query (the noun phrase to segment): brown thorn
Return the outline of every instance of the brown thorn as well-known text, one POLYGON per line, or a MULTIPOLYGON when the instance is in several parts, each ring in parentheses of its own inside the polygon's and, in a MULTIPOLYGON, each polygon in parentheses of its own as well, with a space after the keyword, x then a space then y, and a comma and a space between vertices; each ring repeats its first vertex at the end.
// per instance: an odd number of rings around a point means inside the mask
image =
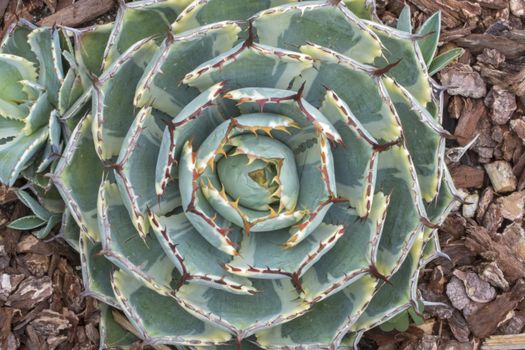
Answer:
POLYGON ((304 292, 304 288, 303 290, 301 279, 298 273, 297 272, 293 272, 290 276, 291 280, 292 283, 298 293, 299 294, 305 293, 304 292))
POLYGON ((423 218, 420 218, 421 225, 422 223, 425 227, 433 229, 440 229, 441 227, 442 226, 433 223, 427 218, 421 217, 423 218))
POLYGON ((303 83, 297 92, 297 93, 294 98, 295 98, 296 101, 299 101, 303 96, 306 82, 303 82, 303 83))
POLYGON ((392 286, 394 286, 393 285, 386 276, 385 276, 378 271, 377 267, 373 264, 369 266, 368 271, 372 276, 392 286))
POLYGON ((251 20, 248 23, 248 37, 244 43, 243 47, 249 47, 253 46, 255 39, 255 34, 253 28, 253 24, 251 20))
POLYGON ((173 44, 174 40, 174 36, 171 30, 171 28, 168 28, 166 35, 166 43, 169 45, 173 44))
POLYGON ((332 5, 333 6, 338 6, 339 4, 342 0, 328 0, 328 4, 332 5))
POLYGON ((397 139, 393 141, 383 144, 377 144, 373 145, 373 147, 374 151, 379 152, 383 152, 389 150, 391 147, 396 146, 401 144, 402 140, 401 136, 400 138, 397 139))
POLYGON ((389 64, 382 68, 377 68, 379 69, 374 70, 373 75, 377 77, 380 77, 384 75, 397 66, 402 60, 402 58, 400 58, 400 59, 393 63, 389 64))

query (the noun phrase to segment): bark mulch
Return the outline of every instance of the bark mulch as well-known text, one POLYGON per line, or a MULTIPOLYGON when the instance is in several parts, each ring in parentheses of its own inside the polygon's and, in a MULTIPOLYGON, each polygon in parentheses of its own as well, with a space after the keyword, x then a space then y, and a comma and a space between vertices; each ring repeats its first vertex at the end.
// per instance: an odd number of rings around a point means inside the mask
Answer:
MULTIPOLYGON (((468 350, 525 349, 525 232, 523 223, 525 196, 525 0, 378 0, 378 14, 387 24, 394 24, 405 2, 411 6, 416 27, 437 10, 441 10, 443 17, 442 51, 461 46, 466 51, 458 61, 440 73, 437 78, 446 90, 445 125, 458 139, 449 143, 449 167, 463 200, 441 228, 440 239, 443 251, 449 258, 441 258, 429 264, 420 274, 420 293, 424 299, 439 304, 425 309, 423 323, 411 325, 406 332, 387 332, 372 330, 365 335, 362 344, 363 349, 402 350, 468 350), (455 147, 468 145, 475 138, 474 144, 459 161, 454 156, 459 151, 455 147)), ((98 347, 98 311, 94 299, 83 296, 78 256, 60 240, 39 241, 30 233, 23 233, 5 228, 6 223, 23 215, 26 210, 7 189, 0 187, 0 349, 94 349, 98 347)), ((60 24, 75 26, 109 21, 115 14, 115 3, 107 0, 34 0, 24 1, 0 0, 0 32, 21 17, 46 25, 60 24)))

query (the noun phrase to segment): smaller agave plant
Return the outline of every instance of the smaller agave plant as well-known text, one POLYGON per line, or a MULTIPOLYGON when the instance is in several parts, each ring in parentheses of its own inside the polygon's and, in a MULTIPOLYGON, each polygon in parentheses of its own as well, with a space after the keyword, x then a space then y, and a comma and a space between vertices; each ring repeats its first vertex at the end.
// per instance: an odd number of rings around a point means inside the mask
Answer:
POLYGON ((0 181, 12 186, 22 174, 40 200, 19 189, 19 197, 35 214, 10 225, 20 228, 40 228, 38 235, 44 237, 59 219, 60 196, 66 202, 60 235, 80 253, 85 290, 102 302, 101 347, 129 347, 137 338, 160 350, 170 346, 194 349, 346 349, 355 347, 364 331, 381 325, 386 329, 403 328, 424 306, 416 291, 418 270, 441 253, 436 231, 450 209, 456 193, 444 161, 445 141, 450 135, 442 128, 442 90, 430 77, 462 52, 455 49, 436 57, 440 27, 440 14, 434 15, 413 34, 408 7, 402 13, 396 30, 377 22, 371 1, 223 0, 148 0, 121 4, 115 23, 83 29, 34 28, 23 22, 12 29, 1 49, 9 74, 14 74, 12 88, 0 90, 8 108, 0 116, 0 181))
POLYGON ((12 187, 21 176, 28 181, 23 190, 16 190, 18 198, 32 210, 33 214, 19 219, 11 223, 8 227, 23 230, 39 229, 37 236, 43 239, 61 220, 65 205, 52 183, 49 174, 54 171, 69 137, 84 112, 91 97, 92 76, 100 73, 100 64, 103 52, 97 53, 97 48, 93 45, 104 32, 108 32, 107 26, 99 26, 78 30, 74 29, 37 27, 23 19, 9 28, 4 39, 0 45, 0 75, 3 80, 0 89, 0 182, 12 187), (39 200, 34 199, 26 190, 30 190, 39 200), (83 50, 78 49, 82 44, 83 50))

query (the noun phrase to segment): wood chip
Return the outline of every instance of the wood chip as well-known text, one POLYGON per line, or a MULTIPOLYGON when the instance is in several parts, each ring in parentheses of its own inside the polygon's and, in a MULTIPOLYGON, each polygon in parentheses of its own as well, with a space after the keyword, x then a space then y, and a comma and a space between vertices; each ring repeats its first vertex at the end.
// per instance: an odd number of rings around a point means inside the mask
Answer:
POLYGON ((506 319, 508 313, 515 309, 519 302, 525 298, 525 283, 523 280, 519 280, 511 290, 498 296, 495 300, 485 305, 467 318, 469 326, 474 335, 480 338, 484 338, 494 333, 502 321, 506 319))
POLYGON ((443 85, 447 88, 447 92, 451 95, 460 95, 465 97, 478 98, 484 97, 487 93, 486 85, 479 73, 473 70, 471 66, 459 63, 457 63, 444 69, 440 74, 440 79, 443 85))
POLYGON ((458 143, 463 146, 467 144, 475 137, 477 129, 478 124, 481 117, 487 113, 486 108, 482 100, 476 99, 464 99, 464 103, 462 105, 461 113, 458 124, 453 134, 458 138, 458 143))
POLYGON ((484 101, 487 107, 491 108, 491 112, 490 117, 493 122, 498 125, 505 125, 510 119, 514 112, 517 108, 516 100, 516 96, 511 92, 504 89, 498 86, 494 86, 489 92, 484 101))
POLYGON ((525 192, 521 191, 519 192, 515 192, 507 196, 498 198, 497 202, 501 209, 502 216, 507 219, 513 221, 521 221, 523 218, 525 203, 525 192))
POLYGON ((482 188, 484 181, 485 173, 482 169, 465 165, 454 166, 450 169, 453 180, 457 188, 482 188))
POLYGON ((481 346, 481 350, 521 350, 525 349, 525 334, 519 334, 517 335, 496 335, 486 338, 481 346))
POLYGON ((453 274, 462 281, 465 287, 465 291, 469 299, 477 303, 481 303, 483 304, 492 301, 496 296, 496 290, 487 282, 482 280, 476 273, 472 272, 464 272, 460 270, 455 270, 453 274))
POLYGON ((489 164, 485 164, 485 169, 489 177, 495 191, 499 193, 503 193, 510 192, 515 190, 517 186, 517 180, 512 170, 511 166, 508 162, 504 161, 497 161, 489 164))
POLYGON ((504 274, 506 280, 513 283, 520 279, 525 277, 525 235, 522 228, 517 224, 513 224, 506 228, 504 232, 499 239, 493 239, 486 228, 478 225, 471 220, 467 223, 467 237, 464 243, 468 249, 486 258, 487 260, 494 261, 504 274))
POLYGON ((101 15, 111 10, 115 6, 115 2, 111 0, 81 0, 74 3, 41 20, 38 24, 42 26, 46 26, 61 25, 75 27, 92 20, 101 15))

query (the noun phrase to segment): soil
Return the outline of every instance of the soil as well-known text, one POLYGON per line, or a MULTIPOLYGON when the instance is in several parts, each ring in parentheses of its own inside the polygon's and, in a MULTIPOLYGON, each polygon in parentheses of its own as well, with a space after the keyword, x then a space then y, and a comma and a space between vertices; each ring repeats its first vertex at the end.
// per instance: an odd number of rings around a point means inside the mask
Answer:
MULTIPOLYGON (((525 349, 525 234, 523 222, 525 195, 525 0, 377 0, 377 13, 386 24, 394 25, 405 2, 411 6, 415 28, 436 11, 442 10, 443 33, 440 52, 456 46, 466 50, 459 60, 436 76, 446 90, 445 126, 457 139, 449 142, 448 163, 456 186, 460 189, 463 203, 458 205, 440 230, 441 247, 446 256, 429 264, 420 274, 420 293, 425 300, 435 305, 425 307, 424 321, 413 325, 405 332, 384 332, 376 328, 367 333, 362 342, 363 349, 468 350, 525 349), (463 146, 470 146, 460 160, 456 155, 464 152, 463 146)), ((5 228, 6 223, 25 214, 26 210, 13 193, 0 185, 0 349, 97 349, 99 340, 97 302, 83 294, 77 254, 61 240, 39 241, 29 232, 20 232, 5 228)), ((0 0, 0 37, 5 29, 19 18, 26 18, 36 23, 78 26, 111 21, 115 14, 115 4, 108 0, 0 0)))

